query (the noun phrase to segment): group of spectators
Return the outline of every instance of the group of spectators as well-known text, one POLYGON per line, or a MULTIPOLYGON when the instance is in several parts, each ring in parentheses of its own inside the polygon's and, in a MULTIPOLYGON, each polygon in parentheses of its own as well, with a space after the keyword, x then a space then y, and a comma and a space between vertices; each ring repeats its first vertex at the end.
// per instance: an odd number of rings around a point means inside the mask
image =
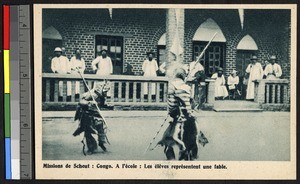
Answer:
MULTIPOLYGON (((276 63, 277 58, 273 54, 270 58, 267 65, 266 65, 264 70, 262 66, 258 61, 257 56, 252 56, 251 63, 247 66, 246 71, 245 69, 246 74, 243 78, 243 84, 247 86, 246 95, 246 100, 254 100, 254 90, 255 81, 265 78, 266 79, 279 79, 282 75, 282 70, 280 65, 276 63)), ((217 73, 213 74, 211 78, 216 79, 215 84, 215 98, 218 100, 227 98, 229 96, 235 99, 237 95, 241 96, 241 91, 237 88, 240 83, 240 79, 238 75, 236 70, 233 70, 227 80, 227 84, 229 92, 227 91, 226 82, 223 72, 223 68, 218 68, 217 73)))
MULTIPOLYGON (((85 68, 85 62, 83 58, 81 56, 81 52, 79 49, 75 49, 74 56, 69 60, 65 55, 64 49, 57 47, 54 51, 55 57, 52 58, 51 63, 51 69, 53 73, 66 74, 74 73, 78 71, 83 72, 84 72, 85 68)), ((71 82, 67 80, 67 101, 70 101, 72 92, 71 89, 71 82)), ((75 87, 75 98, 79 98, 80 88, 80 83, 76 80, 75 87)), ((59 81, 59 101, 62 101, 63 91, 63 81, 59 81)))
MULTIPOLYGON (((56 47, 54 51, 55 57, 52 58, 51 63, 51 69, 53 73, 66 74, 75 73, 73 72, 78 72, 78 70, 83 73, 86 68, 85 60, 82 58, 80 49, 76 49, 74 52, 74 56, 72 56, 70 60, 65 56, 63 49, 56 47)), ((97 57, 92 61, 92 67, 95 72, 96 70, 96 75, 109 75, 113 73, 113 68, 111 58, 107 55, 107 51, 105 50, 101 50, 101 51, 97 53, 97 57)))
MULTIPOLYGON (((277 58, 273 54, 264 69, 256 56, 252 56, 251 62, 245 70, 246 74, 243 78, 243 84, 247 85, 246 96, 247 100, 254 100, 254 81, 265 78, 268 79, 277 79, 281 77, 282 73, 280 65, 276 63, 277 58)), ((85 60, 82 58, 80 49, 76 49, 70 60, 64 55, 64 49, 57 47, 54 51, 55 55, 52 59, 51 64, 51 69, 53 73, 66 74, 79 72, 84 73, 86 67, 85 60)), ((231 71, 226 81, 223 73, 223 69, 219 67, 210 78, 215 79, 215 97, 218 101, 228 97, 234 99, 242 93, 238 88, 240 81, 238 73, 236 70, 231 71)), ((188 73, 187 80, 186 82, 191 84, 192 90, 192 96, 197 101, 201 100, 203 92, 202 88, 205 86, 204 80, 204 67, 198 62, 193 61, 186 65, 186 69, 188 73)), ((96 75, 102 76, 111 75, 113 72, 113 67, 111 58, 107 55, 107 50, 104 49, 98 52, 96 57, 91 64, 96 75)), ((155 77, 158 75, 165 75, 166 69, 166 62, 163 62, 159 67, 153 52, 147 52, 147 58, 142 65, 142 75, 146 77, 155 77)), ((153 82, 151 85, 151 91, 148 92, 149 87, 147 82, 144 86, 144 98, 148 99, 148 94, 152 95, 151 99, 155 99, 156 86, 153 82)), ((75 98, 79 98, 80 88, 80 82, 76 80, 75 87, 75 98)), ((67 101, 71 99, 71 82, 67 80, 67 101)), ((62 99, 63 93, 63 82, 59 80, 59 100, 62 99)), ((127 64, 127 70, 128 75, 133 75, 131 64, 127 64)))
MULTIPOLYGON (((74 54, 69 61, 65 54, 64 48, 56 47, 54 51, 54 56, 51 61, 51 69, 53 73, 66 74, 73 74, 79 72, 83 74, 86 68, 86 64, 85 61, 81 55, 80 49, 75 49, 74 54)), ((97 53, 97 57, 91 62, 92 68, 96 75, 101 76, 105 76, 113 74, 113 66, 111 58, 107 54, 107 50, 103 49, 97 53)), ((147 52, 147 59, 144 61, 142 66, 143 76, 148 77, 157 77, 158 66, 157 62, 154 58, 154 52, 147 52)), ((71 82, 67 80, 67 101, 71 100, 72 91, 71 82)), ((75 87, 75 98, 79 98, 80 88, 80 82, 76 80, 75 87)), ((59 81, 59 101, 62 101, 63 95, 63 81, 59 81)), ((150 98, 154 99, 155 97, 156 88, 155 84, 152 84, 150 94, 153 96, 150 98)), ((124 73, 128 75, 133 75, 131 64, 127 64, 127 71, 124 73)), ((148 97, 148 86, 147 82, 144 86, 144 93, 146 100, 148 97)))
MULTIPOLYGON (((70 60, 65 56, 64 48, 56 47, 54 51, 54 56, 51 61, 51 69, 53 73, 66 74, 72 74, 80 72, 83 74, 86 68, 86 66, 85 61, 81 55, 81 50, 79 49, 75 49, 74 53, 74 57, 73 55, 70 60)), ((96 75, 108 75, 113 73, 113 70, 111 58, 107 56, 106 50, 100 50, 102 51, 98 52, 98 56, 92 61, 92 66, 93 70, 96 70, 96 75)), ((71 89, 71 82, 67 80, 67 101, 70 101, 72 93, 71 89)), ((80 82, 76 80, 75 85, 75 98, 79 98, 80 90, 80 82)), ((59 101, 62 101, 63 95, 63 81, 59 81, 59 101)))

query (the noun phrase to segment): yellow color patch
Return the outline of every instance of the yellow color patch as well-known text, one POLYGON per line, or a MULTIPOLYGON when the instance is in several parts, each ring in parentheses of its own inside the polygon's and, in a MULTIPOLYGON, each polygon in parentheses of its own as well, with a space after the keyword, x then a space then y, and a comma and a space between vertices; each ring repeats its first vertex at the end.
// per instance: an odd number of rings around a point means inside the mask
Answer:
POLYGON ((9 50, 4 50, 4 93, 10 93, 10 65, 9 54, 9 50))

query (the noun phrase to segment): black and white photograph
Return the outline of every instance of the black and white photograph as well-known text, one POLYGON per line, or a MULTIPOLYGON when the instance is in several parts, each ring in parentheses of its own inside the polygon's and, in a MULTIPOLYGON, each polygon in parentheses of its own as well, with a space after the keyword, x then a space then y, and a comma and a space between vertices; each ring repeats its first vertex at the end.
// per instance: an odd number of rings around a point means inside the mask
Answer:
POLYGON ((48 178, 59 176, 69 178, 79 172, 87 173, 75 177, 88 176, 89 172, 93 173, 91 179, 102 178, 99 168, 106 167, 105 172, 113 171, 121 174, 103 178, 146 178, 152 176, 165 179, 187 178, 177 172, 191 173, 191 178, 225 178, 240 179, 267 178, 272 176, 286 179, 295 177, 295 159, 296 125, 295 116, 296 35, 295 16, 296 6, 290 5, 242 5, 195 6, 189 5, 90 5, 35 5, 35 26, 34 35, 35 60, 35 90, 36 134, 37 176, 48 178), (278 169, 285 167, 292 171, 276 175, 278 169), (69 160, 73 174, 68 177, 67 171, 69 160), (124 175, 129 172, 139 176, 124 175), (66 169, 60 172, 60 166, 66 169), (54 169, 57 175, 51 174, 54 169))

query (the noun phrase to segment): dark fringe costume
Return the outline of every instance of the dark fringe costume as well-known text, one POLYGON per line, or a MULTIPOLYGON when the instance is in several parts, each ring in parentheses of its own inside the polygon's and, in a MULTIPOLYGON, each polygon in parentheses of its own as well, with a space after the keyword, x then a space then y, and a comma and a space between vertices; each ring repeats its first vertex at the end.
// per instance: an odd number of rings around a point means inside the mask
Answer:
MULTIPOLYGON (((104 122, 103 118, 101 116, 97 110, 96 106, 93 102, 92 98, 89 92, 82 94, 82 101, 78 104, 75 116, 75 121, 78 120, 80 122, 78 127, 73 134, 73 136, 77 136, 84 132, 84 137, 88 150, 87 152, 90 154, 94 153, 94 152, 97 148, 97 142, 93 136, 91 135, 93 134, 98 135, 98 144, 105 152, 107 148, 103 145, 105 144, 107 139, 105 131, 104 122)), ((103 107, 105 103, 105 99, 107 88, 105 88, 105 84, 98 83, 95 89, 92 90, 92 94, 97 102, 99 107, 101 106, 103 107)), ((85 144, 83 139, 82 143, 84 144, 83 151, 84 155, 85 153, 85 144)))
POLYGON ((198 157, 197 134, 198 131, 196 122, 195 117, 193 117, 191 113, 190 94, 190 87, 184 83, 182 79, 177 78, 169 84, 168 95, 168 109, 169 113, 173 120, 168 127, 164 133, 162 140, 157 143, 165 147, 164 151, 168 160, 172 160, 175 159, 175 155, 173 147, 174 145, 178 145, 180 150, 179 156, 179 160, 193 160, 198 157))
POLYGON ((188 117, 187 119, 179 120, 183 118, 177 118, 172 121, 164 133, 162 140, 157 143, 165 147, 164 151, 168 160, 173 160, 175 159, 175 155, 173 147, 174 145, 178 145, 180 149, 179 158, 179 160, 193 160, 198 158, 197 134, 197 127, 196 122, 194 117, 188 117), (179 143, 175 138, 174 140, 174 136, 176 136, 184 143, 185 149, 184 149, 183 145, 179 143), (174 134, 177 128, 179 128, 180 131, 175 135, 174 134), (177 124, 181 125, 179 127, 176 127, 176 123, 177 124))

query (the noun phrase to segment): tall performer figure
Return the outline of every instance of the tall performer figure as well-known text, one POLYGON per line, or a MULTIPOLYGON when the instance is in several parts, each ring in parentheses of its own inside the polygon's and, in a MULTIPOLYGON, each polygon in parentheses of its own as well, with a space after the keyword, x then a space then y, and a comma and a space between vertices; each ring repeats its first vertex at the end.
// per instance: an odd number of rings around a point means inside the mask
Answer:
POLYGON ((189 64, 188 71, 188 76, 186 79, 187 84, 192 87, 191 88, 192 105, 192 109, 200 109, 201 105, 204 103, 205 99, 205 89, 206 91, 205 76, 204 68, 199 61, 193 61, 189 64))
MULTIPOLYGON (((87 153, 89 154, 93 154, 97 148, 97 142, 93 136, 93 134, 98 136, 98 144, 104 152, 107 150, 104 145, 107 139, 105 131, 105 123, 103 118, 97 109, 95 102, 101 107, 105 107, 105 98, 110 87, 104 82, 97 82, 93 89, 87 92, 82 94, 82 97, 77 107, 75 117, 75 121, 79 119, 79 126, 73 134, 73 136, 77 136, 84 132, 84 138, 86 142, 88 150, 87 153)), ((83 150, 84 155, 85 153, 85 145, 84 140, 82 142, 84 145, 83 150)))
POLYGON ((177 68, 174 72, 174 79, 169 83, 168 94, 168 113, 173 119, 168 127, 164 133, 162 140, 158 142, 158 145, 166 146, 165 147, 164 151, 168 160, 175 160, 175 155, 173 147, 178 144, 180 150, 179 155, 179 160, 192 160, 197 159, 198 155, 197 134, 198 130, 195 118, 192 113, 191 104, 190 105, 191 93, 190 95, 191 88, 184 81, 186 77, 186 71, 182 68, 177 68))
POLYGON ((189 84, 192 88, 192 103, 193 109, 199 109, 202 104, 205 100, 205 90, 206 92, 205 75, 204 68, 200 63, 200 59, 204 56, 205 52, 208 48, 211 43, 216 36, 217 35, 217 31, 212 37, 200 54, 196 61, 193 61, 190 63, 188 68, 189 72, 185 80, 185 81, 189 83, 189 84))

